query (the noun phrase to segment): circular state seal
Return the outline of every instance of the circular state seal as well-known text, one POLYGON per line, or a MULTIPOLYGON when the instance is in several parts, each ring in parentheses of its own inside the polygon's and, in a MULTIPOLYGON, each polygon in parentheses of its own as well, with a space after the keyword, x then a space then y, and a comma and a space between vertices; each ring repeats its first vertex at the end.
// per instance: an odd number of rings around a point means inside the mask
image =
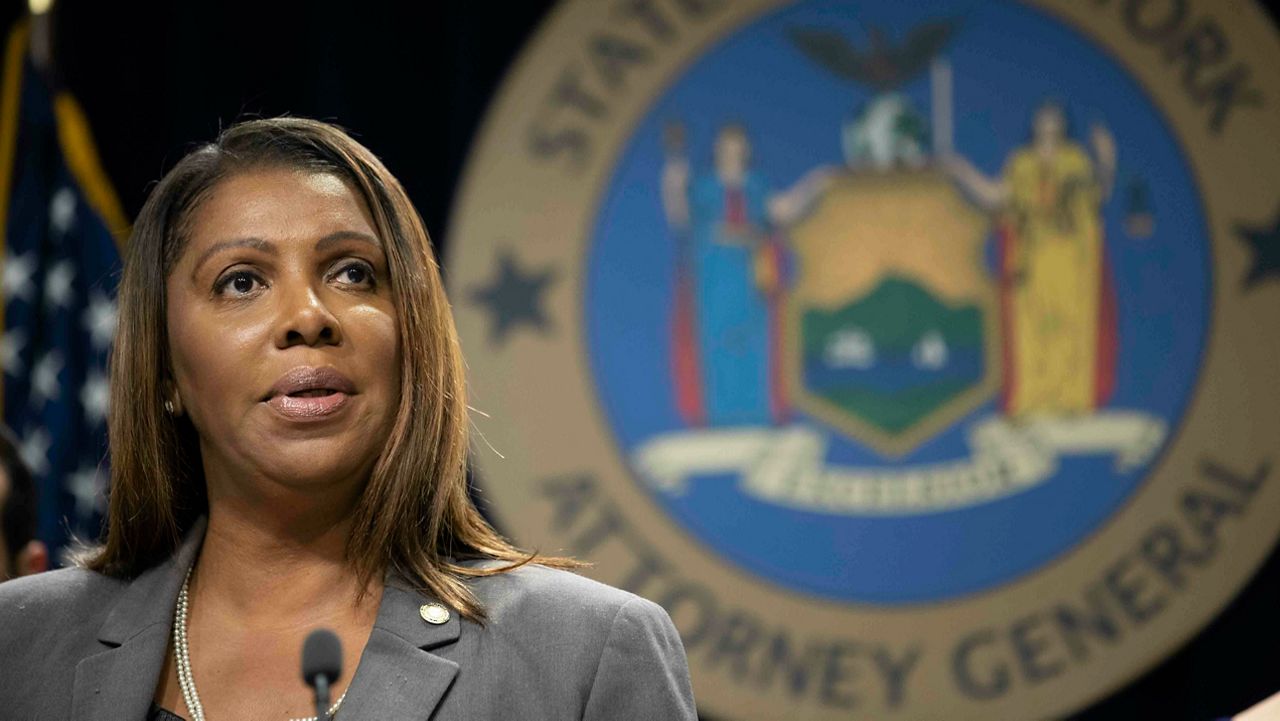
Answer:
POLYGON ((1067 715, 1126 683, 1199 631, 1247 581, 1280 534, 1274 439, 1280 424, 1274 361, 1280 347, 1280 79, 1261 70, 1280 62, 1277 34, 1261 9, 1249 3, 1195 5, 1177 0, 1018 3, 663 0, 575 1, 560 5, 514 67, 475 147, 453 219, 448 263, 481 435, 478 481, 501 524, 523 544, 596 560, 593 575, 663 604, 682 631, 701 708, 712 718, 1027 718, 1067 715))

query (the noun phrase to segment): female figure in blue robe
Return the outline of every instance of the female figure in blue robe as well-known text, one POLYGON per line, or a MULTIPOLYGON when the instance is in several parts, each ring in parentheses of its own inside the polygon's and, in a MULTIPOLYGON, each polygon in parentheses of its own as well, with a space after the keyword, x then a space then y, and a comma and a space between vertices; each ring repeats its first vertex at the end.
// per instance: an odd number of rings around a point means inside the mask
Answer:
POLYGON ((718 131, 714 146, 712 170, 690 179, 689 167, 681 152, 670 152, 663 178, 663 197, 669 221, 683 238, 676 305, 674 363, 678 407, 690 425, 729 426, 776 424, 786 419, 778 368, 778 309, 784 266, 779 230, 799 218, 831 178, 831 170, 817 169, 786 193, 775 193, 761 174, 750 167, 750 143, 744 126, 729 123, 718 131))

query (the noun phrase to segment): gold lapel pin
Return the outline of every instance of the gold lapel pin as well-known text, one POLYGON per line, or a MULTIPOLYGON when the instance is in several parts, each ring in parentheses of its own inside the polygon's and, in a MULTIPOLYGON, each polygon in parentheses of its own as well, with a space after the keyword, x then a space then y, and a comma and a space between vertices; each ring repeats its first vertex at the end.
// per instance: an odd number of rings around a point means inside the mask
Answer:
POLYGON ((433 603, 424 604, 420 608, 420 614, 423 620, 434 625, 440 625, 446 623, 450 617, 450 613, 448 609, 440 603, 433 603))

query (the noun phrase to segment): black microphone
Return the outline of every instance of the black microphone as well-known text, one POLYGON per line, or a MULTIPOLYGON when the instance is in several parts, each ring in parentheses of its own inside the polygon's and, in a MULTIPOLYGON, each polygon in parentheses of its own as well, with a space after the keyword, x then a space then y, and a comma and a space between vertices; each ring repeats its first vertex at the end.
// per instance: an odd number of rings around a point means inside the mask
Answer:
POLYGON ((340 640, 332 631, 325 629, 316 629, 306 638, 302 651, 302 679, 314 690, 316 710, 316 718, 320 721, 329 721, 328 711, 330 704, 331 687, 340 678, 342 666, 342 653, 340 640))

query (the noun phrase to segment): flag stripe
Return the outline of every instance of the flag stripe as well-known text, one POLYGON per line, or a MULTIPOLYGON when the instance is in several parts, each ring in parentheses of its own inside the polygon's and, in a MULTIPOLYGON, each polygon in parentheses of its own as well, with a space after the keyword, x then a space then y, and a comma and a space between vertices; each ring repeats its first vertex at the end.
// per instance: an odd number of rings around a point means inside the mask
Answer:
POLYGON ((118 251, 122 252, 130 231, 130 225, 115 192, 100 163, 88 124, 83 112, 75 98, 66 92, 58 92, 54 102, 55 120, 64 160, 88 202, 104 221, 116 242, 118 251))

